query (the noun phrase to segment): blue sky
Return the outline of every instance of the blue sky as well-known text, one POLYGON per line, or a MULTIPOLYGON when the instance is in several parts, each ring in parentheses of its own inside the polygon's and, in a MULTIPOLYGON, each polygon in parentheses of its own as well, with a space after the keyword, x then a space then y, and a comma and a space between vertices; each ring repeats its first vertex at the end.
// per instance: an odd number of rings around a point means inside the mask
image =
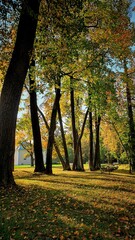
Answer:
POLYGON ((135 6, 135 0, 133 0, 132 4, 131 5, 131 21, 135 23, 135 8, 134 11, 132 10, 135 6))

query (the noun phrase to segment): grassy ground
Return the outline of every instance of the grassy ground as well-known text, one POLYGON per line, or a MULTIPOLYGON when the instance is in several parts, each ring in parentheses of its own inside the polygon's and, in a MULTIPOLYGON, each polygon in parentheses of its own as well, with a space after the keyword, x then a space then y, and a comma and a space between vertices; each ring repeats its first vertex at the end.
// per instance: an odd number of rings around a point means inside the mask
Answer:
POLYGON ((86 166, 86 171, 82 172, 62 171, 62 167, 54 167, 54 175, 50 176, 37 174, 33 174, 33 168, 16 168, 14 174, 17 184, 21 187, 17 190, 2 190, 0 194, 0 206, 1 210, 0 219, 0 240, 21 240, 25 239, 30 240, 40 240, 61 239, 59 240, 75 239, 88 240, 86 239, 101 240, 110 239, 114 240, 119 239, 126 240, 135 239, 135 175, 129 175, 126 168, 123 170, 121 166, 117 171, 110 174, 97 172, 89 172, 86 166))

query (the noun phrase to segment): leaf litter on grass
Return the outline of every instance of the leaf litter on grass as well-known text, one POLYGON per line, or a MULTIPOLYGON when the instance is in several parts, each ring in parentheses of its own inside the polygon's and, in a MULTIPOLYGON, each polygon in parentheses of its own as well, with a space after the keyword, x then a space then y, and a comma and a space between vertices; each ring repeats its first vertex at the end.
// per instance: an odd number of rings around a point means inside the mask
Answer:
POLYGON ((21 186, 23 186, 22 190, 16 191, 12 190, 8 192, 3 191, 2 195, 2 216, 0 229, 4 232, 0 234, 1 238, 7 240, 9 237, 15 240, 28 239, 42 240, 47 239, 98 239, 121 239, 130 240, 135 238, 134 225, 134 189, 135 180, 133 176, 127 175, 121 176, 116 174, 108 175, 102 175, 99 173, 85 173, 60 171, 62 169, 55 169, 55 174, 51 176, 44 175, 36 176, 32 173, 30 169, 25 169, 25 173, 23 168, 18 170, 14 173, 17 183, 21 186))

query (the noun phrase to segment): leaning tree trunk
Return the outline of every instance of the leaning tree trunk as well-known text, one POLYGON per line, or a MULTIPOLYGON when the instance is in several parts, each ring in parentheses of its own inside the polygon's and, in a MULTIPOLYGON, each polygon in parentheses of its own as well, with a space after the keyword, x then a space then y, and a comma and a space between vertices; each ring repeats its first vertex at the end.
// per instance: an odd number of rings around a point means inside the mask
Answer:
POLYGON ((71 170, 70 166, 68 153, 66 141, 65 136, 63 125, 61 113, 60 105, 59 103, 58 110, 58 115, 60 126, 62 138, 63 146, 65 154, 65 160, 66 162, 64 170, 71 170))
POLYGON ((109 122, 113 127, 116 133, 120 143, 122 147, 126 154, 128 160, 129 159, 130 159, 129 153, 127 149, 127 146, 126 148, 123 142, 117 129, 114 122, 110 121, 109 122))
MULTIPOLYGON (((48 143, 47 145, 46 162, 46 174, 52 174, 52 154, 54 142, 54 134, 56 126, 56 119, 58 108, 59 103, 61 95, 60 91, 60 87, 59 86, 56 90, 56 94, 54 103, 52 111, 51 120, 49 131, 48 143)), ((60 83, 57 85, 60 86, 60 83)))
POLYGON ((94 166, 94 170, 96 170, 100 169, 100 142, 99 138, 100 128, 100 124, 101 118, 102 117, 98 116, 95 122, 96 133, 96 137, 95 152, 94 166))
POLYGON ((35 167, 34 171, 37 172, 45 172, 45 170, 43 158, 42 146, 41 137, 39 121, 37 106, 36 86, 35 80, 33 76, 34 76, 35 66, 35 61, 33 58, 30 65, 29 81, 30 87, 30 92, 29 90, 30 96, 30 111, 31 115, 32 129, 33 135, 34 147, 35 163, 35 167))
POLYGON ((126 78, 126 89, 127 105, 128 118, 129 130, 129 136, 130 152, 130 167, 134 172, 135 170, 135 125, 133 115, 132 102, 131 98, 131 94, 130 90, 129 83, 128 84, 129 79, 127 70, 126 61, 124 61, 124 67, 126 78))
POLYGON ((39 11, 40 1, 34 0, 24 0, 18 28, 16 41, 11 60, 5 77, 1 95, 0 104, 0 184, 5 186, 9 185, 13 185, 15 184, 13 176, 12 171, 11 163, 14 155, 15 145, 14 146, 15 138, 16 122, 19 104, 23 86, 26 76, 29 65, 32 50, 36 31, 37 22, 37 18, 39 11))
MULTIPOLYGON (((63 168, 63 171, 66 167, 66 163, 63 158, 60 152, 60 150, 56 142, 55 137, 54 138, 54 146, 58 156, 63 168)), ((40 107, 37 107, 39 112, 40 113, 42 117, 46 127, 49 133, 49 129, 50 129, 46 119, 43 113, 39 108, 40 107)))

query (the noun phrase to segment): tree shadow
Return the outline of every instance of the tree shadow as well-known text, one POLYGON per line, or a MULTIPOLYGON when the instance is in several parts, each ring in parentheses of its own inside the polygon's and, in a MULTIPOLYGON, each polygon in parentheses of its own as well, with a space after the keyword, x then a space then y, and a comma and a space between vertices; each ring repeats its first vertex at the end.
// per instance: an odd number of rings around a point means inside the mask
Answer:
MULTIPOLYGON (((3 225, 1 225, 1 231, 5 225, 11 227, 6 229, 10 236, 14 236, 16 240, 18 235, 22 237, 20 239, 36 239, 40 240, 49 239, 94 239, 92 240, 101 239, 99 240, 110 239, 114 240, 117 239, 134 239, 135 235, 133 223, 133 210, 134 208, 132 204, 127 204, 123 201, 115 203, 110 202, 109 198, 103 198, 99 199, 94 198, 87 202, 74 195, 70 194, 64 190, 56 189, 48 189, 44 187, 30 185, 28 190, 24 188, 24 193, 13 193, 10 197, 10 203, 7 210, 11 213, 11 219, 5 217, 7 217, 5 209, 3 213, 3 225)), ((8 240, 1 235, 3 239, 8 240)))
MULTIPOLYGON (((89 181, 95 180, 103 182, 102 187, 100 183, 100 189, 101 188, 105 189, 104 182, 111 182, 116 183, 120 182, 121 184, 128 183, 132 184, 134 188, 135 182, 135 176, 133 175, 127 176, 126 174, 126 178, 121 174, 117 174, 99 173, 100 172, 92 173, 82 172, 76 175, 76 172, 72 172, 73 174, 69 176, 64 173, 57 174, 47 175, 43 173, 32 173, 28 171, 24 170, 21 172, 26 174, 25 175, 18 176, 17 174, 16 179, 30 179, 34 181, 41 181, 50 183, 55 182, 53 183, 61 184, 62 181, 61 178, 66 179, 62 182, 66 185, 76 185, 77 188, 77 186, 80 188, 88 188, 89 186, 89 189, 93 187, 99 188, 99 186, 96 185, 98 184, 93 184, 92 182, 88 182, 89 181), (86 184, 80 183, 78 185, 78 181, 77 184, 73 179, 77 180, 81 179, 83 180, 87 180, 87 182, 90 184, 86 184), (47 179, 51 177, 51 180, 47 179), (127 178, 129 178, 128 180, 127 182, 127 178), (130 178, 130 182, 129 180, 130 178)), ((117 190, 118 187, 120 191, 121 189, 122 191, 122 187, 116 186, 112 187, 109 188, 113 190, 117 190)), ((127 192, 131 192, 133 190, 125 188, 127 192)))

